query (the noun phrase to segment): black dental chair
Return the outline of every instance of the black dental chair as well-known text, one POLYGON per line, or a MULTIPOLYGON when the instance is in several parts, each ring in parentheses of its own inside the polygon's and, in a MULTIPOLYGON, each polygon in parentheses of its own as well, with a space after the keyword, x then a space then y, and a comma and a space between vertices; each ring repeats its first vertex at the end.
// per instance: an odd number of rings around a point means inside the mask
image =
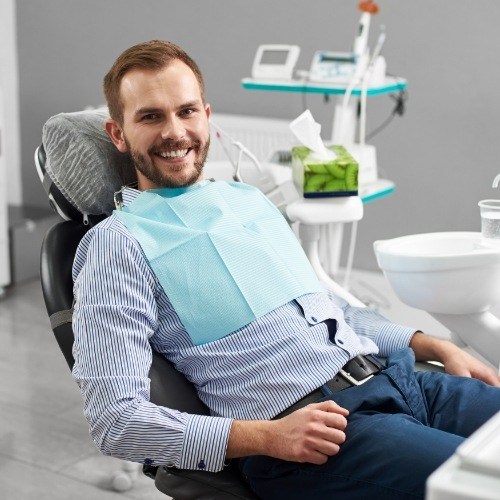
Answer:
MULTIPOLYGON (((90 176, 86 171, 87 163, 86 152, 79 149, 82 140, 88 141, 88 128, 94 128, 88 149, 106 151, 105 163, 112 162, 113 147, 103 130, 105 114, 90 113, 82 117, 81 113, 58 115, 55 121, 49 120, 44 128, 43 142, 34 155, 38 173, 48 194, 51 206, 65 219, 49 229, 42 244, 41 255, 41 279, 43 294, 52 329, 62 352, 71 370, 75 361, 72 356, 73 334, 71 320, 73 298, 72 263, 76 249, 82 237, 90 227, 110 213, 89 213, 81 209, 81 201, 68 200, 68 193, 64 188, 64 175, 59 174, 53 163, 49 168, 51 150, 56 145, 61 148, 65 161, 82 171, 82 182, 89 181, 90 176), (74 146, 79 150, 72 156, 67 154, 74 146), (61 126, 64 134, 59 134, 61 126), (54 137, 53 130, 59 132, 54 137)), ((157 467, 143 466, 144 473, 154 479, 157 489, 177 500, 211 500, 258 499, 239 475, 237 460, 233 461, 219 473, 185 470, 164 466, 157 467)), ((152 403, 196 414, 209 414, 208 408, 200 401, 192 384, 161 355, 154 352, 149 376, 151 380, 150 393, 152 403)), ((122 174, 117 184, 127 180, 122 174)))

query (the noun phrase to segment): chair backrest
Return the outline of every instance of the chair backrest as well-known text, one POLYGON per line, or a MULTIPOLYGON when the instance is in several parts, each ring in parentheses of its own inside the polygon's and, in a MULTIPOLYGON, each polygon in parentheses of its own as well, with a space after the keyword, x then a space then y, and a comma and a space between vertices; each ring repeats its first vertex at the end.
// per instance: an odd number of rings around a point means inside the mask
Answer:
POLYGON ((73 260, 77 246, 87 229, 83 224, 71 220, 58 223, 48 230, 42 243, 40 267, 41 284, 47 312, 51 321, 51 326, 58 344, 71 370, 74 363, 72 348, 74 339, 70 318, 73 301, 73 282, 71 273, 73 260), (68 314, 67 320, 63 320, 62 316, 68 314))

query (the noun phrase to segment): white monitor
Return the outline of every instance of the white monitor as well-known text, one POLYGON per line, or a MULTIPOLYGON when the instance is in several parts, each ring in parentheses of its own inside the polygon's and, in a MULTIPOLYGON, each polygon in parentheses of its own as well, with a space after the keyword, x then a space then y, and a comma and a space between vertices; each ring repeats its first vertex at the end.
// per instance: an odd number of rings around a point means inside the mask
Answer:
POLYGON ((259 46, 255 56, 252 68, 252 78, 257 79, 288 80, 292 79, 293 71, 298 59, 300 52, 300 47, 293 45, 286 45, 270 44, 259 46))

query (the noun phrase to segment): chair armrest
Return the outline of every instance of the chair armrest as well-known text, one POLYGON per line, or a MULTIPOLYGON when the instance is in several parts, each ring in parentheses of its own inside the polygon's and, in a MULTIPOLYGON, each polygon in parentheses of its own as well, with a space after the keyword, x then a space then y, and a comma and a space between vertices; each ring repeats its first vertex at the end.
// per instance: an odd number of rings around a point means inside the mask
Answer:
POLYGON ((444 368, 442 364, 437 362, 417 361, 415 364, 415 371, 425 371, 440 372, 444 372, 444 368))
POLYGON ((251 490, 239 473, 237 460, 233 460, 230 464, 218 473, 190 470, 182 470, 172 467, 160 466, 157 471, 155 481, 155 485, 158 490, 166 494, 171 496, 176 500, 258 500, 258 498, 251 490))

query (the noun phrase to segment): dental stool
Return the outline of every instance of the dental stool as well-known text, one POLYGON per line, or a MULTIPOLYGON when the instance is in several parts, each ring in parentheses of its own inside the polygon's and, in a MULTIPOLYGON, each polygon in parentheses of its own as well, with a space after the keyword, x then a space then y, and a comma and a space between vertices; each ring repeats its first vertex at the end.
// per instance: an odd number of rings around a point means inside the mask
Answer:
MULTIPOLYGON (((110 164, 117 160, 123 163, 124 157, 116 157, 114 147, 106 136, 103 126, 106 115, 101 112, 82 112, 59 115, 48 121, 44 128, 43 141, 35 153, 35 162, 38 173, 48 194, 51 206, 64 220, 54 225, 46 234, 41 248, 41 281, 43 294, 53 333, 70 369, 74 363, 72 348, 74 339, 71 322, 73 299, 72 265, 77 246, 88 229, 111 213, 112 207, 85 205, 85 193, 76 200, 71 198, 71 183, 77 181, 93 183, 88 192, 102 198, 104 188, 109 194, 119 189, 120 184, 130 181, 131 165, 124 164, 119 176, 113 173, 110 164), (52 157, 55 146, 60 149, 61 158, 52 157), (96 169, 101 168, 103 175, 96 178, 96 169), (111 185, 105 186, 110 176, 114 176, 111 185), (101 167, 96 166, 96 156, 100 157, 101 167)), ((232 460, 221 472, 215 473, 201 471, 183 470, 165 466, 155 467, 143 465, 143 473, 154 479, 156 488, 176 500, 258 500, 239 474, 237 460, 232 460)), ((149 376, 151 380, 150 399, 156 404, 195 414, 209 414, 209 410, 197 396, 194 386, 161 355, 153 351, 153 358, 149 376)))

